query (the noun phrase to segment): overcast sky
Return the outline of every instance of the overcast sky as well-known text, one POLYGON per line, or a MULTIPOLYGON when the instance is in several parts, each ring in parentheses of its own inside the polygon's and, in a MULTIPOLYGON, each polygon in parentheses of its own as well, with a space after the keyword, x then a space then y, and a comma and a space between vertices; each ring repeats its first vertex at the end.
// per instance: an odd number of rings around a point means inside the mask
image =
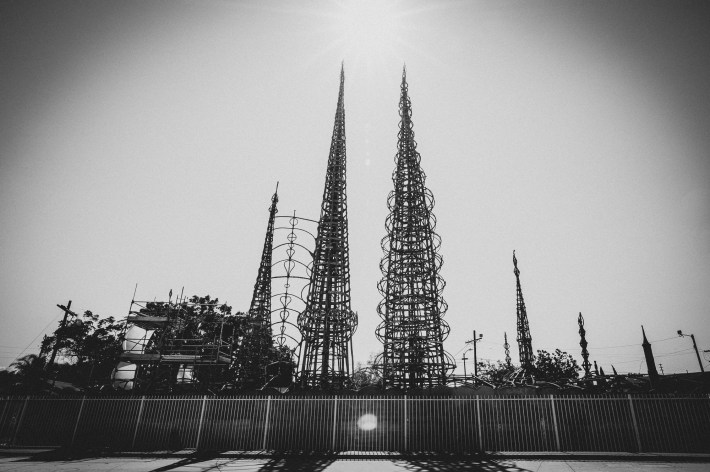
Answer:
POLYGON ((137 299, 166 299, 169 291, 215 296, 240 311, 248 309, 263 243, 271 194, 279 180, 279 213, 318 218, 337 98, 340 63, 344 60, 352 303, 360 319, 354 349, 357 362, 382 349, 376 338, 379 266, 397 137, 399 88, 402 66, 406 61, 415 132, 428 185, 435 197, 451 334, 445 346, 459 361, 473 330, 484 333, 478 357, 503 360, 503 333, 507 331, 514 362, 518 361, 512 250, 517 250, 534 349, 565 349, 581 361, 576 319, 583 312, 591 356, 607 371, 646 372, 640 345, 642 323, 665 373, 699 370, 690 339, 677 337, 676 330, 695 334, 700 349, 710 349, 710 55, 710 6, 707 2, 457 1, 355 2, 157 1, 20 1, 0 2, 0 367, 22 353, 37 352, 41 336, 55 328, 62 312, 55 306, 73 300, 72 309, 125 317, 137 282, 137 299))

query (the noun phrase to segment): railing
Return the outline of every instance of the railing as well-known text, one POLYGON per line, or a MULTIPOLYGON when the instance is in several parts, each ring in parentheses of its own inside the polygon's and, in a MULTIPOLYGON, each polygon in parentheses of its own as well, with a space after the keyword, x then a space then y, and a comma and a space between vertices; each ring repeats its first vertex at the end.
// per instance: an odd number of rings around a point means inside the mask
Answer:
POLYGON ((188 449, 213 450, 342 451, 422 451, 464 453, 483 451, 574 451, 710 453, 710 397, 550 397, 467 397, 461 398, 327 397, 307 398, 285 397, 221 397, 13 398, 0 400, 0 444, 7 446, 67 446, 132 451, 146 451, 188 449))

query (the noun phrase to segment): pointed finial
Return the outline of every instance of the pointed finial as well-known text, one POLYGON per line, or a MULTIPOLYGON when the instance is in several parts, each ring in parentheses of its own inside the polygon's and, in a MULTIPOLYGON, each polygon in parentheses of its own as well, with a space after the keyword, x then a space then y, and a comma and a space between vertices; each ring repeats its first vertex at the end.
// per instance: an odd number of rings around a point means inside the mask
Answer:
POLYGON ((642 329, 643 339, 643 344, 650 344, 647 339, 643 325, 641 325, 642 329))
POLYGON ((278 201, 278 191, 279 181, 277 181, 276 188, 274 193, 271 199, 272 203, 272 208, 278 201))

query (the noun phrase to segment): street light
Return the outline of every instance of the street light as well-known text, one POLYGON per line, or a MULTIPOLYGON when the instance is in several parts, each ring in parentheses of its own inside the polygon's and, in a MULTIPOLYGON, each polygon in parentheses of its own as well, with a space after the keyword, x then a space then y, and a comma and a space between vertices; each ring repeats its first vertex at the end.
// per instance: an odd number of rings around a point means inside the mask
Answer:
POLYGON ((693 347, 696 353, 697 359, 699 363, 701 371, 701 372, 705 372, 702 363, 696 343, 695 339, 693 334, 688 335, 683 333, 682 330, 678 330, 677 332, 679 336, 684 337, 689 337, 691 338, 693 343, 693 347))
POLYGON ((472 350, 473 349, 469 349, 465 351, 464 352, 462 358, 464 365, 464 382, 466 378, 466 361, 468 358, 467 356, 466 358, 466 353, 472 350))
POLYGON ((477 335, 475 329, 473 332, 473 339, 465 342, 467 343, 465 344, 473 344, 474 358, 474 377, 477 377, 477 355, 476 346, 477 342, 481 340, 483 336, 481 333, 478 337, 477 335))

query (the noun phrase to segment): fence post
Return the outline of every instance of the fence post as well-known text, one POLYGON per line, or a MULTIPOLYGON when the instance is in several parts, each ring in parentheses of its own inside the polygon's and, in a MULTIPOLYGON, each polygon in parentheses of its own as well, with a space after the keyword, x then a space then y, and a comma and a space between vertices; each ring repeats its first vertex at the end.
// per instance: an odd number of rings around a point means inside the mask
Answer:
POLYGON ((481 417, 480 396, 476 394, 476 401, 477 423, 477 427, 479 451, 482 452, 483 450, 482 430, 481 417))
POLYGON ((136 424, 134 429, 134 433, 131 446, 131 450, 134 450, 138 432, 139 428, 140 421, 142 417, 142 413, 144 408, 145 396, 144 394, 141 398, 139 409, 137 417, 136 424))
POLYGON ((81 417, 84 405, 86 398, 85 394, 82 398, 82 400, 75 425, 70 445, 70 447, 73 447, 78 429, 79 424, 81 417))
POLYGON ((558 428, 558 424, 557 419, 554 397, 551 393, 549 396, 550 398, 552 413, 554 429, 557 449, 557 451, 561 451, 561 446, 558 428))
POLYGON ((642 449, 639 429, 634 407, 632 401, 632 397, 629 393, 627 396, 628 398, 632 421, 634 429, 638 450, 639 453, 642 452, 642 449))
POLYGON ((269 418, 271 402, 271 395, 269 395, 267 401, 267 406, 264 425, 264 431, 262 445, 262 450, 266 450, 267 438, 268 429, 269 423, 269 418))
POLYGON ((199 450, 199 446, 203 424, 205 409, 206 407, 207 395, 204 395, 203 398, 200 416, 198 429, 195 448, 197 450, 199 450))
POLYGON ((404 435, 404 439, 403 443, 404 449, 406 452, 408 449, 408 426, 407 403, 407 397, 408 396, 404 395, 403 403, 404 415, 404 432, 403 430, 404 435))
POLYGON ((15 429, 15 432, 13 436, 12 445, 16 445, 17 436, 21 427, 27 407, 29 399, 29 395, 27 395, 23 404, 23 405, 17 425, 15 429))
POLYGON ((334 402, 333 423, 332 442, 331 451, 335 451, 336 449, 336 442, 337 420, 337 413, 338 397, 339 396, 335 395, 334 402))

